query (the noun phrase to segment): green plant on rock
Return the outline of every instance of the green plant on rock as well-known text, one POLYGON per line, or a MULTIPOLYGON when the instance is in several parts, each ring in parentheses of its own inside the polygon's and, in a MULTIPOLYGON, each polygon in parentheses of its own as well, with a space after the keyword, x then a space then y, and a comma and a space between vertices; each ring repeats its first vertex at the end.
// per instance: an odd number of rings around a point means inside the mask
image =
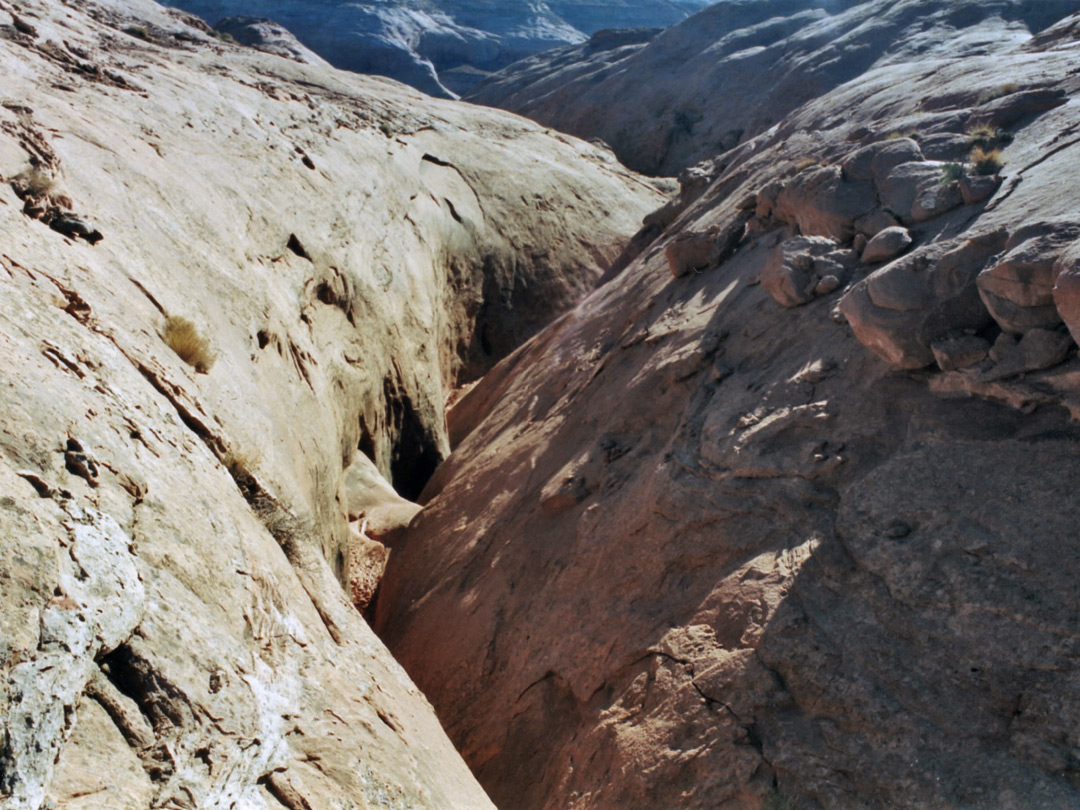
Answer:
POLYGON ((940 183, 945 184, 958 181, 967 176, 967 170, 963 163, 947 163, 943 170, 940 183))
POLYGON ((970 173, 977 175, 996 175, 1005 164, 1000 149, 987 150, 981 147, 975 147, 970 154, 969 161, 970 173))
POLYGON ((202 336, 193 322, 180 316, 170 316, 166 321, 161 335, 164 342, 185 362, 192 366, 199 373, 207 373, 214 364, 216 357, 213 353, 208 339, 202 336))

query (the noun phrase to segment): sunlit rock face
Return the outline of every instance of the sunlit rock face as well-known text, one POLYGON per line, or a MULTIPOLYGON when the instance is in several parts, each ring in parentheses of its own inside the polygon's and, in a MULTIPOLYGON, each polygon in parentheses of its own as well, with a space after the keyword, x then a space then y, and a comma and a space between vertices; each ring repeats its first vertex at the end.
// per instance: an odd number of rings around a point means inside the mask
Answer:
POLYGON ((278 29, 264 29, 259 45, 281 44, 284 57, 212 37, 198 18, 140 0, 76 4, 30 0, 0 7, 0 404, 0 805, 6 808, 291 808, 374 807, 480 810, 493 807, 449 742, 430 706, 356 609, 371 601, 387 554, 382 542, 419 510, 413 500, 450 447, 443 406, 450 396, 576 302, 624 247, 645 214, 667 199, 652 184, 620 167, 608 152, 505 113, 430 98, 399 84, 307 63, 278 29))

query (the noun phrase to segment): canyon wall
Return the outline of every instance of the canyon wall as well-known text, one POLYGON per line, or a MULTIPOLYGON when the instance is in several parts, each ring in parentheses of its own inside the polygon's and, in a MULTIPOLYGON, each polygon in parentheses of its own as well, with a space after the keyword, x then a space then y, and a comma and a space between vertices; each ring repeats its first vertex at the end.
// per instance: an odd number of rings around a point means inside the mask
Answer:
POLYGON ((873 4, 853 0, 723 0, 652 38, 627 41, 604 39, 564 47, 530 57, 485 80, 467 95, 473 101, 518 112, 559 130, 608 142, 625 165, 644 173, 674 175, 683 168, 730 149, 776 125, 799 106, 874 68, 920 61, 929 66, 942 59, 985 56, 1011 44, 1020 46, 1035 32, 1078 9, 1073 0, 1048 0, 1036 3, 1015 0, 887 0, 873 4))
MULTIPOLYGON (((631 250, 581 304, 501 363, 450 410, 454 449, 421 496, 426 507, 394 543, 377 607, 379 633, 434 704, 450 735, 498 806, 534 810, 681 807, 713 810, 902 808, 1062 808, 1079 804, 1080 620, 1076 605, 1080 416, 1078 196, 1072 168, 1080 157, 1078 15, 1034 31, 959 3, 881 2, 849 9, 873 31, 907 9, 930 11, 895 41, 923 42, 924 55, 888 60, 839 85, 847 55, 872 64, 880 52, 810 19, 795 38, 821 33, 837 82, 791 113, 778 106, 793 74, 755 69, 757 51, 741 45, 744 71, 703 50, 693 58, 731 70, 702 111, 716 119, 735 102, 762 133, 681 174, 682 196, 648 217, 631 250), (971 15, 972 26, 936 41, 939 20, 971 15)), ((629 138, 656 110, 633 99, 679 93, 697 77, 678 62, 607 82, 641 83, 617 104, 600 104, 580 82, 566 87, 602 127, 609 112, 629 138)), ((637 51, 658 53, 689 33, 690 22, 637 51)), ((1050 6, 1010 4, 1012 12, 1046 12, 1050 6)))
POLYGON ((444 401, 588 290, 663 193, 615 164, 609 153, 508 115, 434 101, 396 83, 304 64, 218 41, 195 18, 139 0, 77 4, 0 1, 0 234, 0 482, 0 805, 12 808, 486 808, 490 803, 446 738, 430 706, 353 606, 369 599, 386 553, 378 539, 417 510, 389 487, 415 496, 449 448, 444 401))
POLYGON ((174 0, 171 4, 203 17, 216 26, 221 19, 238 15, 271 19, 292 31, 301 41, 339 68, 391 77, 437 97, 450 97, 467 92, 481 78, 522 58, 569 43, 580 43, 600 28, 661 27, 675 23, 706 4, 706 0, 591 0, 587 2, 529 2, 522 0, 381 0, 377 2, 321 2, 317 0, 174 0))

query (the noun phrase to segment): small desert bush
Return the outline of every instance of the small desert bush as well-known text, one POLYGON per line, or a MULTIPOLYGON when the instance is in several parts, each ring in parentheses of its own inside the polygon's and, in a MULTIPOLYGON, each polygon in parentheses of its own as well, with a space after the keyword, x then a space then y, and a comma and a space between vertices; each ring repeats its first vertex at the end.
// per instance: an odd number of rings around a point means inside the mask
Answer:
POLYGON ((1000 171, 1004 164, 1001 153, 999 149, 986 150, 981 147, 975 147, 970 154, 969 161, 970 170, 973 174, 980 175, 995 175, 1000 171))
POLYGON ((161 339, 183 360, 194 368, 198 373, 208 373, 216 358, 212 352, 209 341, 200 335, 194 323, 185 318, 177 316, 171 316, 166 320, 161 339))
POLYGON ((1013 140, 1012 136, 1003 130, 986 125, 979 125, 967 131, 966 135, 968 143, 971 147, 979 147, 987 151, 1009 143, 1013 140))
POLYGON ((948 163, 944 168, 941 178, 942 183, 949 183, 961 180, 967 175, 966 167, 962 164, 958 163, 948 163))
POLYGON ((150 41, 151 39, 150 33, 146 27, 141 25, 130 25, 123 28, 124 33, 143 40, 150 41))
POLYGON ((230 44, 237 44, 237 42, 231 33, 215 30, 210 30, 210 35, 222 42, 230 44))
POLYGON ((234 479, 246 479, 254 477, 253 470, 259 465, 260 457, 258 453, 245 451, 235 447, 230 447, 221 458, 221 462, 234 479))

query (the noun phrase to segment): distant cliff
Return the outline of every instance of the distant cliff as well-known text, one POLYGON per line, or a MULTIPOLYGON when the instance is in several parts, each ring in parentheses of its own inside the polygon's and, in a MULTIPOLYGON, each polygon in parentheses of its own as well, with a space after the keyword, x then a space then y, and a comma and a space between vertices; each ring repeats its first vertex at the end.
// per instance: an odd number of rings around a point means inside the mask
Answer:
POLYGON ((604 139, 628 167, 649 174, 675 175, 685 167, 728 150, 768 130, 801 105, 853 79, 873 67, 909 63, 919 58, 974 58, 1007 44, 1021 45, 1031 34, 1072 12, 1077 4, 1064 0, 927 3, 893 0, 876 4, 846 0, 722 0, 647 41, 634 43, 589 41, 540 54, 505 69, 476 87, 469 100, 523 114, 555 129, 581 137, 604 139))
POLYGON ((265 17, 285 26, 305 44, 338 68, 392 77, 435 96, 448 97, 467 92, 479 79, 520 59, 556 47, 580 43, 600 28, 667 27, 707 4, 707 0, 593 0, 584 3, 475 0, 390 0, 354 3, 305 0, 172 0, 171 4, 201 16, 214 26, 222 18, 237 15, 265 17))

